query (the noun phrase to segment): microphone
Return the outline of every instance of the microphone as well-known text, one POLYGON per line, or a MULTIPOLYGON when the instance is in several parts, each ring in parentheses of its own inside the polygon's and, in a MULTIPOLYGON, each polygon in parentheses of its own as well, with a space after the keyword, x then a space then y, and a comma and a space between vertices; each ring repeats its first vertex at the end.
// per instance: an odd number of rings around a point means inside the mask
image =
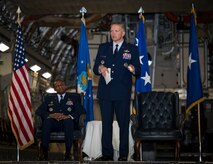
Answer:
POLYGON ((133 70, 131 66, 129 65, 127 64, 129 63, 124 63, 124 67, 125 67, 131 72, 133 72, 133 70))

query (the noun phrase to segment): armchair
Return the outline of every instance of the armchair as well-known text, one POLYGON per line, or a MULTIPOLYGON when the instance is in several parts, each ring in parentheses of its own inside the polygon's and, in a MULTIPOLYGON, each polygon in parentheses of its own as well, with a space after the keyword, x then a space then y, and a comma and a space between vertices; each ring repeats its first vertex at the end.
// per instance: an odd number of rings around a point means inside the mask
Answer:
MULTIPOLYGON (((83 114, 79 116, 81 117, 75 119, 74 122, 74 133, 73 144, 74 160, 82 161, 82 146, 83 140, 85 136, 85 128, 84 121, 86 117, 86 114, 83 114)), ((43 160, 43 154, 41 146, 42 127, 42 118, 37 115, 36 114, 35 121, 35 136, 38 149, 38 160, 43 160)), ((62 143, 65 141, 65 137, 64 132, 52 132, 50 138, 50 143, 62 143)), ((83 103, 83 99, 81 95, 76 93, 71 93, 78 98, 81 103, 83 103)), ((48 96, 51 96, 51 94, 48 94, 48 96)), ((47 96, 46 94, 45 96, 47 96)))
POLYGON ((151 92, 137 93, 136 98, 136 107, 137 115, 131 115, 131 119, 133 123, 132 128, 132 134, 135 141, 134 145, 135 155, 135 160, 140 160, 140 153, 141 143, 151 142, 170 141, 174 141, 175 145, 175 160, 180 160, 180 142, 182 138, 181 127, 183 120, 182 114, 179 114, 179 98, 178 93, 166 92, 159 92, 153 91, 151 92))

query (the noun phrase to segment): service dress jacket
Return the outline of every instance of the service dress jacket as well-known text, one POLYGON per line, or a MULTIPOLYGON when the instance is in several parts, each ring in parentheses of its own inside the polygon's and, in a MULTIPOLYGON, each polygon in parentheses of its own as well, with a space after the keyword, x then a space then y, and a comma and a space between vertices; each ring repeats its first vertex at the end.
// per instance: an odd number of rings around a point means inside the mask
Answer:
POLYGON ((124 41, 121 46, 116 56, 113 56, 113 42, 109 42, 101 44, 100 44, 93 69, 93 70, 95 74, 100 76, 98 87, 97 96, 99 99, 110 100, 129 100, 131 96, 132 88, 132 75, 133 75, 139 78, 141 69, 139 59, 138 47, 132 44, 128 43, 124 41), (101 74, 101 73, 98 67, 102 65, 108 68, 111 68, 111 77, 112 79, 107 85, 104 78, 101 74), (135 72, 131 73, 127 68, 129 64, 132 64, 135 68, 135 72))
POLYGON ((62 101, 63 102, 59 102, 58 97, 56 93, 52 93, 54 94, 46 94, 48 95, 44 96, 44 100, 41 105, 40 105, 36 111, 36 114, 40 116, 44 119, 48 118, 49 114, 56 113, 63 113, 64 115, 68 115, 72 116, 73 119, 78 118, 81 114, 85 114, 85 111, 79 99, 79 97, 74 94, 70 93, 66 93, 62 101))

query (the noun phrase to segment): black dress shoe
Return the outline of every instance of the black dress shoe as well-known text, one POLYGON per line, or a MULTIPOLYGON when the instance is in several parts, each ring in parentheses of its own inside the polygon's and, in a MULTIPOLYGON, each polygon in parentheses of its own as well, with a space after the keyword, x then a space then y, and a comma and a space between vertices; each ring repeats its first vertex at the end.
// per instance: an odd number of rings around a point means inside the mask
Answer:
POLYGON ((71 157, 70 153, 65 153, 64 157, 64 161, 71 161, 71 157))
POLYGON ((127 157, 126 156, 122 156, 118 158, 118 161, 127 161, 127 157))
POLYGON ((42 158, 43 161, 48 161, 48 154, 46 152, 43 156, 43 160, 42 158))
POLYGON ((42 150, 43 155, 41 159, 39 160, 48 161, 48 149, 44 148, 42 150))
POLYGON ((101 157, 96 159, 96 161, 113 161, 113 158, 108 156, 103 156, 101 157))

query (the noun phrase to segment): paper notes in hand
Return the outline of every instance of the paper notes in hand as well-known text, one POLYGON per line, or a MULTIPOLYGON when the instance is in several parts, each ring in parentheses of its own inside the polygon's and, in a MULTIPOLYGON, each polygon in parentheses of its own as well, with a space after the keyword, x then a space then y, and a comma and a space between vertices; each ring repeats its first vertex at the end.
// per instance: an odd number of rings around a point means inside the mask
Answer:
POLYGON ((108 72, 107 70, 106 75, 104 78, 105 78, 106 85, 107 84, 112 80, 111 75, 111 68, 108 68, 108 72))

